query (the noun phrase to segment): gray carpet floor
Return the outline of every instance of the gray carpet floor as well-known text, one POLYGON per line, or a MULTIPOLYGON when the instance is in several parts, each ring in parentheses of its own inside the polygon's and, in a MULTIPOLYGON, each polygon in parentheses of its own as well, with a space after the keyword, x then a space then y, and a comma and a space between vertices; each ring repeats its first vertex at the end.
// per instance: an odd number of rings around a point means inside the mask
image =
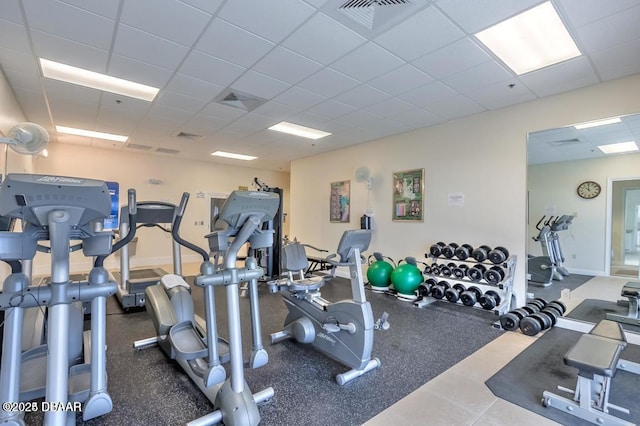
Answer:
POLYGON ((527 291, 534 294, 534 297, 539 297, 549 301, 560 299, 562 289, 568 288, 571 292, 594 277, 592 276, 575 274, 571 274, 565 277, 562 281, 554 281, 549 287, 540 287, 529 281, 527 291))
MULTIPOLYGON (((260 406, 262 425, 360 425, 500 335, 503 332, 492 327, 497 318, 492 312, 439 302, 423 309, 389 296, 366 292, 376 318, 385 311, 389 313, 390 330, 375 333, 373 355, 382 361, 381 367, 343 386, 335 382, 335 375, 345 371, 344 367, 309 347, 290 341, 271 346, 267 344, 269 333, 281 330, 286 314, 286 309, 280 295, 270 293, 264 284, 259 290, 264 342, 270 359, 268 365, 255 370, 245 370, 247 382, 254 393, 271 385, 275 391, 275 398, 260 406)), ((85 425, 179 425, 209 413, 213 408, 176 363, 170 360, 156 347, 136 352, 132 347, 133 341, 154 335, 154 327, 146 311, 123 314, 115 299, 109 298, 107 328, 109 389, 114 405, 113 411, 101 418, 88 421, 85 425)), ((330 301, 350 298, 350 286, 347 280, 335 278, 322 289, 322 296, 330 301)), ((248 299, 242 298, 241 306, 245 360, 248 356, 250 339, 248 299)), ((226 317, 224 289, 216 289, 220 335, 226 336, 226 317)), ((196 287, 193 292, 197 309, 202 316, 202 290, 196 287)))

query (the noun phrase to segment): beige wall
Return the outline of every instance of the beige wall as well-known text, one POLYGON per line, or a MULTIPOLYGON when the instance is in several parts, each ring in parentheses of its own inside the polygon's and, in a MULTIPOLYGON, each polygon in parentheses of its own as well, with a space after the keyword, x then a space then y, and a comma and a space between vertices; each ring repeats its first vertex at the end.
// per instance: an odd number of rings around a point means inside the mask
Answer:
MULTIPOLYGON (((35 173, 74 176, 119 182, 120 188, 120 203, 126 203, 126 189, 136 188, 138 201, 155 200, 178 203, 183 192, 188 191, 191 195, 180 234, 188 240, 207 248, 205 236, 209 231, 209 194, 227 194, 240 186, 246 186, 250 188, 254 177, 258 177, 270 186, 284 188, 284 211, 288 212, 289 173, 213 164, 208 162, 192 161, 166 156, 157 156, 117 150, 105 150, 58 143, 50 146, 48 158, 36 159, 35 173), (148 179, 158 179, 161 184, 150 184, 148 179), (205 193, 205 198, 197 198, 197 192, 205 193)), ((136 256, 131 259, 132 267, 143 265, 156 265, 171 262, 171 243, 170 236, 155 228, 138 230, 139 240, 136 256)), ((87 271, 90 263, 79 253, 72 253, 72 271, 87 271)), ((43 273, 49 265, 47 255, 37 254, 34 273, 43 273)), ((183 261, 198 261, 197 257, 190 251, 182 249, 183 261)), ((106 265, 110 268, 114 266, 115 258, 109 258, 106 265)))
MULTIPOLYGON (((0 68, 0 135, 6 135, 13 126, 19 123, 27 121, 27 119, 18 103, 12 90, 8 83, 4 74, 0 68)), ((30 172, 32 169, 32 156, 18 154, 9 148, 7 151, 7 145, 0 145, 0 161, 2 173, 5 174, 9 172, 30 172)))
POLYGON ((344 229, 359 227, 358 219, 366 207, 367 190, 364 184, 352 183, 351 224, 329 223, 329 182, 351 179, 354 169, 366 164, 374 175, 373 187, 369 197, 377 225, 369 252, 379 251, 396 259, 414 255, 422 260, 429 245, 437 241, 506 246, 518 259, 515 287, 520 305, 525 299, 525 262, 528 233, 526 222, 526 194, 527 188, 526 137, 529 132, 615 115, 640 112, 640 75, 626 78, 522 104, 506 109, 486 112, 454 121, 295 161, 291 165, 291 234, 303 241, 318 246, 334 249, 344 229), (415 168, 425 168, 425 219, 423 223, 399 223, 391 221, 392 172, 415 168), (447 201, 448 194, 458 192, 465 194, 465 206, 449 207, 447 201))

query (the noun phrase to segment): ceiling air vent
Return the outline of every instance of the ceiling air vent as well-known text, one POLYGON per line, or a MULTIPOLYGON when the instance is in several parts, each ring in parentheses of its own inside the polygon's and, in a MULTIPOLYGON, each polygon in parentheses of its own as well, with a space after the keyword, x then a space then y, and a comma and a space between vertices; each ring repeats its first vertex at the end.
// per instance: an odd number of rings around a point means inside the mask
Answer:
POLYGON ((561 140, 548 142, 548 146, 549 145, 553 147, 560 147, 564 146, 578 144, 583 142, 579 139, 577 138, 573 138, 571 139, 561 140))
POLYGON ((139 150, 151 150, 152 148, 151 146, 136 144, 128 144, 126 147, 126 148, 139 150))
POLYGON ((221 104, 249 112, 253 110, 266 102, 268 100, 252 95, 230 88, 228 88, 217 96, 214 101, 221 104))
POLYGON ((416 13, 422 8, 431 2, 427 0, 329 0, 322 9, 322 11, 355 31, 369 37, 374 36, 388 29, 392 26, 397 24, 411 15, 416 13))
POLYGON ((177 154, 181 151, 178 150, 162 148, 157 148, 155 151, 155 152, 160 153, 176 155, 177 154))
POLYGON ((196 133, 183 132, 181 131, 175 135, 176 137, 181 138, 192 140, 200 140, 204 138, 204 136, 203 135, 195 134, 196 133))

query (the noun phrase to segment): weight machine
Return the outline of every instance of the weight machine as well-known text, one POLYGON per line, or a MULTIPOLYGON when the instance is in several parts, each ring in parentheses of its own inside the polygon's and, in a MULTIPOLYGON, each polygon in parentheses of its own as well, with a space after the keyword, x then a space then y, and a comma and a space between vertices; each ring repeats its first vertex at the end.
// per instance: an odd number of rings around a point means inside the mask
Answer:
POLYGON ((533 237, 533 240, 540 243, 543 255, 541 256, 529 256, 528 261, 528 268, 529 280, 532 284, 544 287, 551 285, 553 280, 560 281, 570 274, 568 270, 564 267, 564 258, 559 239, 558 232, 568 229, 573 219, 573 215, 563 215, 559 216, 542 217, 536 225, 536 229, 539 231, 537 236, 533 237))
POLYGON ((277 211, 273 218, 267 221, 263 224, 261 229, 268 231, 273 230, 274 240, 273 244, 254 253, 260 267, 266 270, 264 278, 266 280, 279 278, 281 273, 282 228, 283 224, 283 189, 275 187, 270 187, 257 177, 254 176, 253 185, 257 187, 258 191, 265 192, 269 192, 277 194, 279 198, 279 203, 277 211))

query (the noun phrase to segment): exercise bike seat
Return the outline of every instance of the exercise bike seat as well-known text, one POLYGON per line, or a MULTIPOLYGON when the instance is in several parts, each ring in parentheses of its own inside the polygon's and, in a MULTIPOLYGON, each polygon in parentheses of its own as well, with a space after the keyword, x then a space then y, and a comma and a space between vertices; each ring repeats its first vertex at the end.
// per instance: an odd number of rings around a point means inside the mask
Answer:
POLYGON ((287 284, 290 291, 295 292, 305 292, 316 291, 324 285, 324 277, 318 276, 305 277, 303 271, 308 268, 308 261, 305 250, 303 245, 299 243, 293 243, 284 246, 282 249, 282 265, 284 270, 291 272, 296 271, 300 271, 300 278, 296 279, 290 274, 287 284))
POLYGON ((622 288, 621 292, 621 296, 626 297, 631 297, 640 298, 640 283, 636 282, 629 282, 622 288))

